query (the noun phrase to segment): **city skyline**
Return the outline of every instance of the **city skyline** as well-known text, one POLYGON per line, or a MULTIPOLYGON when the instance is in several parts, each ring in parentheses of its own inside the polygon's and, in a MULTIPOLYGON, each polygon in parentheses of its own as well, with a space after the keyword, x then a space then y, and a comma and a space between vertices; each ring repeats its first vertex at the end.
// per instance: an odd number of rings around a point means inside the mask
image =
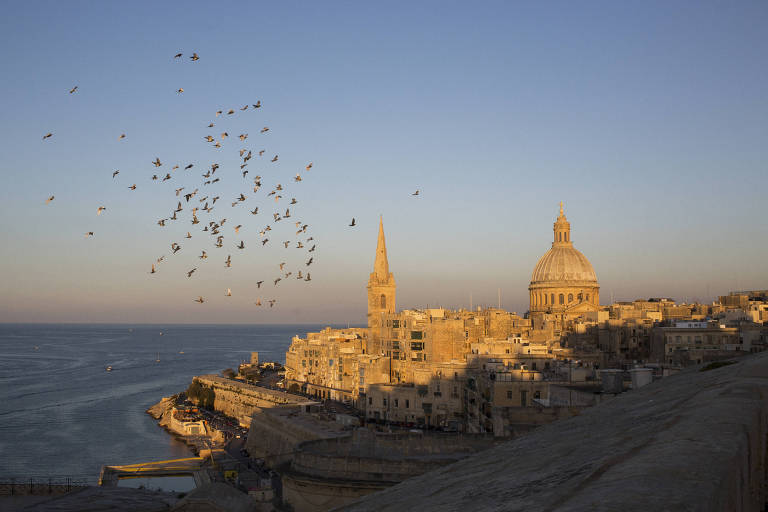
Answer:
MULTIPOLYGON (((383 215, 390 269, 398 283, 398 309, 433 306, 496 305, 499 288, 502 308, 523 314, 528 308, 528 286, 536 261, 549 247, 559 201, 564 202, 576 246, 592 262, 601 286, 601 303, 659 296, 707 302, 734 289, 768 289, 763 191, 768 184, 764 90, 768 73, 759 63, 768 46, 763 29, 768 13, 764 3, 748 2, 733 6, 652 3, 640 7, 599 3, 586 10, 567 5, 522 6, 488 3, 468 13, 458 4, 403 4, 388 10, 352 5, 212 9, 199 2, 179 13, 166 5, 126 12, 113 5, 46 4, 6 6, 0 60, 11 79, 0 84, 8 119, 0 129, 9 150, 0 160, 5 185, 0 191, 0 232, 6 242, 0 249, 0 322, 253 323, 315 322, 364 324, 366 279, 373 267, 379 215, 383 215), (155 222, 170 211, 173 185, 151 183, 152 161, 193 163, 202 173, 217 157, 202 140, 218 110, 257 102, 264 106, 233 121, 232 135, 244 131, 281 157, 275 168, 265 167, 262 194, 313 162, 301 185, 295 214, 308 223, 317 245, 311 283, 270 283, 283 248, 258 248, 258 235, 272 209, 243 230, 248 248, 238 262, 236 249, 209 249, 211 260, 198 266, 192 249, 173 258, 167 245, 187 227, 160 228, 155 222), (257 308, 252 302, 275 297, 276 308, 257 308), (168 259, 150 276, 150 264, 163 254, 168 259), (194 265, 201 268, 191 280, 183 275, 194 265), (235 262, 229 270, 222 263, 230 252, 235 262), (258 140, 262 125, 272 129, 258 140)), ((222 200, 231 200, 242 182, 233 170, 231 183, 222 184, 222 200)), ((292 270, 303 265, 293 254, 292 270)))

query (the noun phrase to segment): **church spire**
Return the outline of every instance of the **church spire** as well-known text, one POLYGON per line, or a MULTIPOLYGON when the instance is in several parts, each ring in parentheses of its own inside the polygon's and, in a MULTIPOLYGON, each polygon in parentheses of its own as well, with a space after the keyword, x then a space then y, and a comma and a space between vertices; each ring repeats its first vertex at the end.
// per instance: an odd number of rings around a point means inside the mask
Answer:
POLYGON ((374 274, 379 281, 387 281, 389 278, 389 271, 383 224, 383 216, 380 216, 380 221, 376 254, 374 265, 374 274))
POLYGON ((559 215, 553 227, 554 237, 553 246, 571 246, 572 244, 570 236, 570 225, 564 213, 563 203, 561 200, 559 215))

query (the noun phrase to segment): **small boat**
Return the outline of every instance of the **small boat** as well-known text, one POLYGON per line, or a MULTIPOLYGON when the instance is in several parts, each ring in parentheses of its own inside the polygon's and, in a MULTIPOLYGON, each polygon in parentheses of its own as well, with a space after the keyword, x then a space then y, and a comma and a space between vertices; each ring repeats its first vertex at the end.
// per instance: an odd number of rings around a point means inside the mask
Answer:
POLYGON ((112 366, 107 366, 105 369, 107 372, 112 371, 112 366))
POLYGON ((185 352, 182 350, 177 353, 181 354, 184 354, 185 352))
POLYGON ((156 362, 160 362, 160 360, 159 351, 157 354, 156 362))

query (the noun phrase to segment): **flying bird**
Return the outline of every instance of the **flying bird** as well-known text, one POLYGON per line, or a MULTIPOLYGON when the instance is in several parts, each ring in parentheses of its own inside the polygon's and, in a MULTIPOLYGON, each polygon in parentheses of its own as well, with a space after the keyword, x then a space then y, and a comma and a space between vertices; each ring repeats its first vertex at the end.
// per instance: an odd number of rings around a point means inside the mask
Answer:
POLYGON ((260 100, 257 100, 257 103, 252 106, 255 108, 259 108, 261 107, 261 103, 260 100))
POLYGON ((313 164, 311 161, 305 168, 306 171, 308 171, 312 168, 313 164))
POLYGON ((246 104, 244 107, 240 108, 241 112, 242 111, 248 110, 247 109, 249 105, 246 104))
POLYGON ((311 265, 313 261, 313 257, 309 257, 311 258, 306 262, 306 266, 307 266, 311 265))
POLYGON ((43 140, 47 139, 48 138, 52 137, 53 134, 51 132, 47 133, 44 137, 43 135, 43 140))
POLYGON ((419 194, 419 190, 417 189, 412 195, 414 196, 418 196, 419 194))
POLYGON ((151 265, 151 269, 150 273, 152 274, 156 273, 155 266, 154 264, 151 265))
POLYGON ((162 165, 162 164, 157 156, 155 160, 155 161, 152 162, 155 167, 158 167, 162 165))
POLYGON ((192 168, 193 166, 193 164, 187 164, 189 165, 185 166, 184 170, 187 170, 192 168))
POLYGON ((45 203, 48 204, 52 201, 53 201, 55 196, 51 195, 53 196, 51 196, 47 199, 46 199, 45 203))
POLYGON ((208 257, 206 252, 203 250, 201 255, 198 257, 201 259, 206 259, 208 257))
POLYGON ((194 299, 194 301, 202 304, 204 301, 203 297, 201 296, 200 296, 196 299, 194 299))
POLYGON ((114 178, 121 172, 119 170, 115 170, 112 175, 113 179, 114 178))
POLYGON ((196 267, 187 272, 187 277, 190 278, 195 271, 196 271, 196 267))
POLYGON ((273 307, 276 302, 276 300, 274 299, 272 299, 268 301, 270 305, 270 307, 273 307))
POLYGON ((97 215, 100 215, 105 209, 106 211, 106 207, 100 206, 99 206, 97 210, 97 215))
POLYGON ((239 249, 243 249, 245 248, 244 244, 245 243, 241 240, 240 244, 236 246, 239 249))
POLYGON ((178 59, 178 58, 182 57, 182 53, 177 53, 179 54, 174 55, 174 59, 178 59))
POLYGON ((271 160, 271 162, 276 162, 278 159, 278 155, 275 155, 271 160))
POLYGON ((199 60, 199 57, 197 53, 193 53, 193 55, 189 58, 193 61, 195 61, 199 60))
POLYGON ((237 225, 237 227, 236 225, 234 229, 236 234, 237 232, 238 234, 240 227, 241 229, 242 225, 237 225))
POLYGON ((227 289, 225 296, 229 296, 228 297, 232 296, 231 290, 232 289, 228 288, 227 289))
POLYGON ((305 281, 311 281, 311 278, 309 273, 307 273, 307 275, 305 279, 305 281))
POLYGON ((228 110, 227 114, 230 115, 235 113, 236 112, 232 109, 231 109, 229 110, 228 110))
POLYGON ((71 94, 72 94, 78 90, 78 86, 77 85, 73 87, 69 92, 71 94))
POLYGON ((348 225, 351 227, 352 227, 356 225, 355 220, 355 218, 352 218, 352 220, 350 224, 348 225))
POLYGON ((257 281, 257 289, 260 288, 261 284, 263 284, 263 280, 261 281, 257 281))
POLYGON ((122 134, 118 137, 118 140, 121 140, 125 138, 126 136, 126 134, 124 133, 122 134))
POLYGON ((136 184, 134 184, 128 187, 131 190, 135 190, 136 188, 136 184))
POLYGON ((228 255, 227 259, 225 261, 225 266, 228 268, 232 267, 231 266, 231 255, 228 255))
POLYGON ((190 231, 189 233, 188 231, 185 237, 185 238, 190 239, 192 238, 190 231))
POLYGON ((212 121, 208 126, 209 128, 214 127, 214 123, 212 121))
POLYGON ((182 88, 180 88, 175 92, 179 93, 183 93, 184 91, 184 89, 182 88))
POLYGON ((92 231, 90 231, 85 233, 85 237, 94 236, 94 232, 92 231))
POLYGON ((274 286, 276 286, 278 282, 282 280, 282 278, 276 278, 274 281, 274 286))
POLYGON ((255 301, 255 305, 258 306, 262 306, 262 303, 260 299, 258 299, 255 301))

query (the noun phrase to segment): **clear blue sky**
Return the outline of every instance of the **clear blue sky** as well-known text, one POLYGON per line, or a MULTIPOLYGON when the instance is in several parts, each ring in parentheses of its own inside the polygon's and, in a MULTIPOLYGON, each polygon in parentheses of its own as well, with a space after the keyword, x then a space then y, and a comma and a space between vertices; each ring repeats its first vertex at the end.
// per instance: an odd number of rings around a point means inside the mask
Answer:
POLYGON ((559 201, 564 200, 575 244, 592 262, 600 280, 602 301, 652 296, 703 300, 736 288, 768 288, 766 203, 768 148, 768 4, 764 2, 393 2, 53 2, 4 2, 0 16, 0 96, 2 103, 0 170, 0 321, 251 322, 365 322, 365 285, 373 264, 378 216, 383 213, 391 267, 398 284, 398 307, 468 306, 470 292, 476 304, 495 304, 499 287, 504 307, 524 313, 531 270, 550 244, 559 201), (188 207, 164 228, 155 224, 177 205, 173 189, 183 186, 223 197, 206 221, 226 217, 224 249, 213 248, 211 237, 195 231, 191 240, 181 238, 190 229, 188 207), (310 284, 290 278, 273 287, 281 260, 289 271, 305 270, 306 252, 278 245, 285 240, 296 242, 292 219, 305 221, 317 243, 310 284), (237 149, 266 150, 265 157, 251 160, 249 177, 241 178, 237 149), (221 163, 220 184, 201 187, 201 174, 213 162, 221 163), (191 163, 196 166, 165 183, 152 182, 149 176, 191 163), (291 220, 268 222, 291 196, 298 199, 291 220), (246 207, 261 206, 256 217, 229 205, 239 192, 247 193, 246 207), (214 111, 257 102, 264 107, 217 118, 214 111), (265 196, 278 181, 287 187, 278 206, 265 196), (231 134, 218 152, 202 138, 231 134), (264 248, 257 232, 269 223, 276 226, 264 248), (255 195, 249 186, 255 173, 263 176, 263 188, 255 195), (274 309, 253 306, 255 298, 279 300, 274 309), (154 276, 148 273, 153 260, 166 255, 154 276), (170 241, 182 243, 183 251, 171 257, 170 241), (233 267, 224 269, 225 254, 232 254, 233 267), (296 185, 291 178, 301 170, 305 180, 296 185), (151 162, 157 156, 165 163, 156 171, 151 162), (191 300, 200 294, 208 300, 200 306, 191 300), (247 131, 246 144, 233 139, 247 131), (242 238, 246 251, 233 248, 242 238), (204 248, 211 258, 196 258, 204 248), (199 267, 191 279, 184 272, 199 267))

